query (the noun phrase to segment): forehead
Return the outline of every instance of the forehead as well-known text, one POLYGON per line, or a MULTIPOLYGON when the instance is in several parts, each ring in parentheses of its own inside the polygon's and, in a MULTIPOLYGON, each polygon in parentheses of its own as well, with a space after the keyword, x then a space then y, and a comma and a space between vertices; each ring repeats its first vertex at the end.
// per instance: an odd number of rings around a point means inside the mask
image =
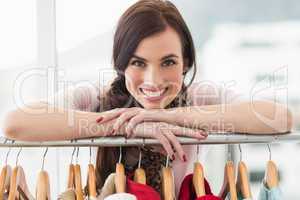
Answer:
POLYGON ((181 57, 182 55, 182 47, 179 35, 178 34, 174 29, 168 26, 165 31, 158 33, 143 39, 139 44, 135 52, 135 55, 137 55, 147 59, 160 59, 162 56, 170 54, 176 54, 176 55, 181 57))

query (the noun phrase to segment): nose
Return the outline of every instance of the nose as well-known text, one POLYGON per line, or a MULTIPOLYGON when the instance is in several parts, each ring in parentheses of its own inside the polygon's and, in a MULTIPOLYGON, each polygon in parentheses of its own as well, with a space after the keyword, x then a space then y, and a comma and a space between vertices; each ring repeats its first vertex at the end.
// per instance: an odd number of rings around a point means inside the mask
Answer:
POLYGON ((150 67, 148 67, 148 68, 144 75, 144 82, 148 82, 147 83, 152 85, 154 86, 158 86, 163 85, 164 78, 162 77, 164 76, 160 69, 158 67, 152 66, 150 67))

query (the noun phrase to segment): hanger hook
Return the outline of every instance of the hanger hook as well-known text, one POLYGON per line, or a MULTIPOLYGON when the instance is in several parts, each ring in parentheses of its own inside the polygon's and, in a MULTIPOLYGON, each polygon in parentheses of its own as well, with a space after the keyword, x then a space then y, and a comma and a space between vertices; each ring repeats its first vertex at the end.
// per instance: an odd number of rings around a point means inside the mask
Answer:
POLYGON ((197 162, 199 162, 199 147, 200 149, 199 144, 197 144, 197 153, 196 154, 197 158, 197 162))
MULTIPOLYGON (((9 148, 6 155, 5 161, 5 165, 7 165, 7 162, 9 154, 11 151, 11 147, 9 147, 9 148)), ((5 139, 4 144, 6 144, 8 140, 9 139, 5 139)), ((12 141, 12 145, 14 142, 15 141, 12 141)))
POLYGON ((166 166, 166 169, 169 165, 169 159, 170 159, 169 155, 167 155, 166 162, 165 168, 166 166))
POLYGON ((142 167, 141 166, 142 154, 142 150, 140 146, 139 148, 139 155, 138 168, 142 167))
POLYGON ((271 148, 269 142, 267 145, 269 153, 269 160, 271 160, 272 156, 271 148))
POLYGON ((230 144, 228 144, 227 147, 227 161, 231 161, 231 157, 230 144))
POLYGON ((239 147, 240 155, 240 161, 242 161, 242 151, 241 144, 239 144, 238 147, 239 147))
POLYGON ((44 170, 44 164, 46 155, 48 151, 48 147, 47 146, 43 156, 42 163, 42 170, 44 170))
POLYGON ((20 149, 18 153, 17 152, 16 163, 16 167, 18 163, 19 156, 22 150, 22 147, 20 147, 20 149))
POLYGON ((141 168, 142 155, 142 151, 143 150, 141 149, 145 147, 145 138, 143 138, 142 141, 143 141, 142 145, 142 148, 141 147, 139 147, 139 157, 138 168, 141 168))
MULTIPOLYGON (((89 164, 91 164, 91 160, 92 154, 91 146, 89 146, 89 164)), ((94 139, 91 139, 91 142, 94 143, 94 139)))
POLYGON ((79 152, 79 147, 77 147, 76 160, 76 164, 78 164, 78 160, 79 152))
POLYGON ((118 163, 121 163, 122 159, 122 146, 120 146, 119 149, 119 159, 118 163))
POLYGON ((73 158, 75 153, 76 147, 74 145, 71 157, 71 165, 73 162, 73 158))

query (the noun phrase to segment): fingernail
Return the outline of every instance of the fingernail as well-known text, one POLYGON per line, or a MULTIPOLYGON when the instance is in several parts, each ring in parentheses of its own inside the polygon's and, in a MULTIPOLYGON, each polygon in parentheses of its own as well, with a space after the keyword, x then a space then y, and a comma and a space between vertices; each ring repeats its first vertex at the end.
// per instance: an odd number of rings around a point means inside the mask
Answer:
POLYGON ((175 155, 173 154, 172 156, 172 160, 175 160, 175 155))
POLYGON ((200 134, 204 136, 208 136, 208 133, 205 131, 201 131, 200 134))
POLYGON ((115 130, 114 128, 111 132, 111 135, 114 135, 115 134, 115 130))
POLYGON ((103 119, 103 117, 99 117, 96 121, 98 123, 100 123, 103 119))
POLYGON ((183 161, 186 162, 187 160, 186 155, 183 155, 183 161))

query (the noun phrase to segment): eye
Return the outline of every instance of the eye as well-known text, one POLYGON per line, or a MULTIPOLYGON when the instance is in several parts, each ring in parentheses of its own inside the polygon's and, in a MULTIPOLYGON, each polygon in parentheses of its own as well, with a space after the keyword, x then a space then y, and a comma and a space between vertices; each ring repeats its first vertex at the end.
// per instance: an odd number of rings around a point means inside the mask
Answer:
POLYGON ((132 65, 139 67, 144 67, 145 65, 145 63, 143 61, 135 60, 131 62, 131 66, 132 65))
POLYGON ((176 62, 172 59, 169 59, 165 60, 162 64, 162 66, 171 66, 176 64, 176 62))

